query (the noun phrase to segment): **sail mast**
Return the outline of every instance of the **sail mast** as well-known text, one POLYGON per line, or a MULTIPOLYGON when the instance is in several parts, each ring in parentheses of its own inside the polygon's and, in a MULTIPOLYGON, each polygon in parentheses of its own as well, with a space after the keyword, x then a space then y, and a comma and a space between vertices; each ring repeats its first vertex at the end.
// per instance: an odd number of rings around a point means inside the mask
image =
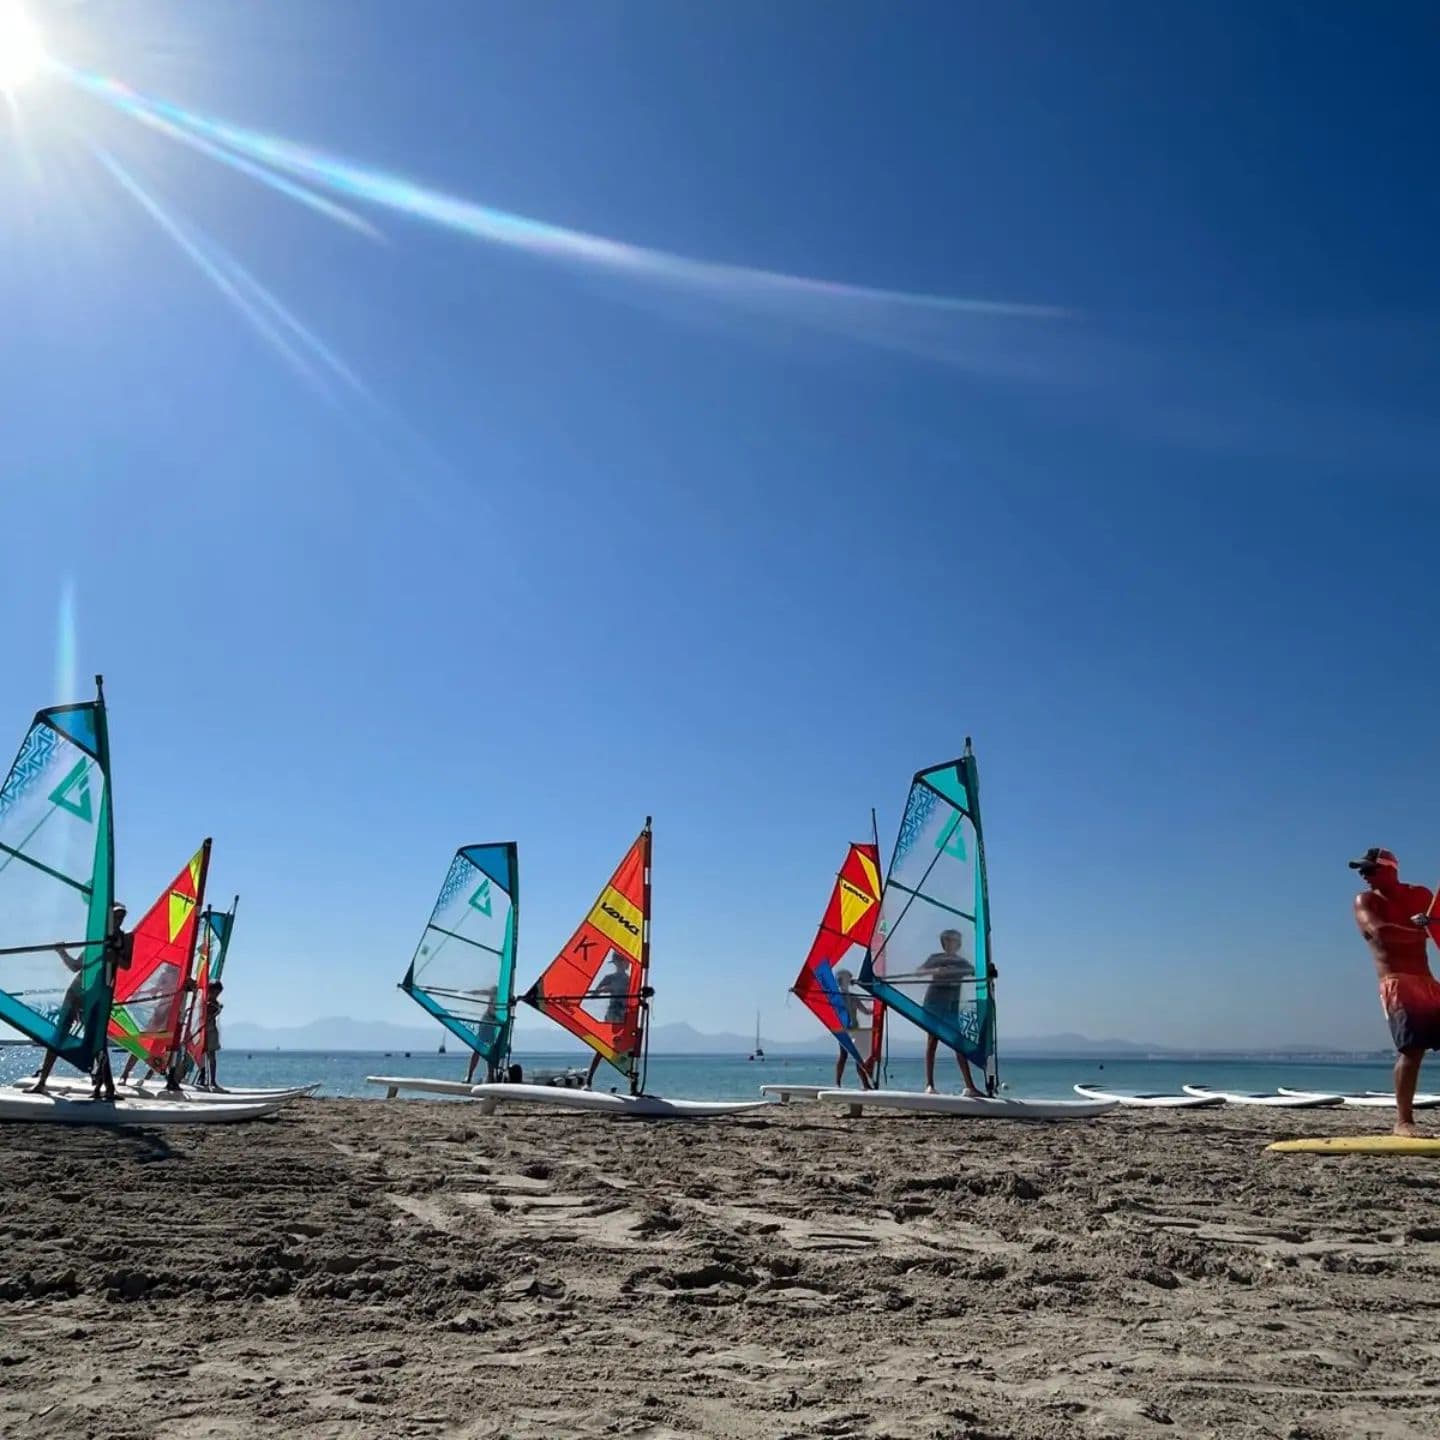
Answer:
MULTIPOLYGON (((872 1026, 869 1064, 872 1085, 878 1085, 878 1076, 884 1062, 885 1036, 885 1004, 876 996, 872 1002, 872 1026)), ((872 838, 877 868, 880 863, 880 847, 876 809, 871 806, 872 838)))
POLYGON ((648 982, 651 953, 651 910, 652 817, 647 814, 642 834, 643 843, 642 922, 639 988, 640 1062, 631 1072, 631 1093, 637 1095, 643 1092, 648 1071, 648 1050, 650 1026, 650 1000, 653 992, 648 982))
POLYGON ((981 818, 978 767, 970 736, 966 736, 963 760, 975 829, 977 856, 976 902, 977 918, 977 986, 983 986, 988 1003, 984 1006, 986 1027, 986 1072, 988 1093, 996 1094, 999 1090, 998 1031, 987 872, 983 828, 981 818))

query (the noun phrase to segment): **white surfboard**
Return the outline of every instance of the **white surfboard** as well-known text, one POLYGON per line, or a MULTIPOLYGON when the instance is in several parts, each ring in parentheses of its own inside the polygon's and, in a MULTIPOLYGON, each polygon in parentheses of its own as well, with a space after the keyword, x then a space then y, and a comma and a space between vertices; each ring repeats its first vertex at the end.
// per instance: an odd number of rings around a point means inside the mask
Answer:
POLYGON ((538 1085, 503 1083, 481 1084, 473 1087, 473 1095, 490 1107, 506 1103, 544 1105, 574 1111, 599 1112, 645 1118, 709 1118, 770 1109, 770 1101, 716 1101, 677 1099, 538 1085))
MULTIPOLYGON (((166 1090, 163 1081, 153 1081, 145 1083, 116 1081, 117 1096, 136 1100, 161 1100, 171 1103, 249 1104, 272 1100, 287 1101, 309 1096, 320 1088, 320 1082, 301 1087, 212 1091, 198 1087, 182 1086, 178 1094, 166 1090)), ((81 1077, 52 1077, 47 1082, 46 1092, 68 1098, 83 1098, 92 1095, 93 1083, 81 1077)), ((33 1076, 4 1088, 0 1093, 29 1092, 34 1083, 33 1076)))
POLYGON ((820 1102, 847 1105, 854 1115, 866 1108, 879 1108, 906 1112, 947 1114, 977 1118, 994 1118, 1030 1120, 1081 1119, 1104 1114, 1116 1108, 1116 1102, 1109 1100, 1029 1100, 889 1090, 868 1090, 824 1089, 817 1097, 820 1102))
MULTIPOLYGON (((1344 1105, 1363 1108, 1394 1109, 1396 1101, 1393 1092, 1368 1091, 1356 1093, 1341 1093, 1344 1105)), ((1417 1093, 1412 1104, 1417 1109, 1440 1107, 1440 1093, 1417 1093)), ((1283 1095, 1296 1095, 1309 1093, 1285 1087, 1278 1087, 1278 1092, 1283 1095)))
POLYGON ((150 1099, 118 1098, 114 1101, 50 1094, 29 1094, 12 1091, 0 1095, 0 1121, 28 1123, 150 1127, 183 1124, 219 1124, 243 1122, 273 1114, 288 1102, 281 1100, 256 1101, 249 1104, 211 1105, 150 1099))
POLYGON ((1225 1104, 1223 1098, 1218 1095, 1199 1096, 1186 1094, 1144 1093, 1105 1090, 1097 1086, 1077 1083, 1072 1087, 1077 1094, 1089 1100, 1110 1101, 1123 1108, 1184 1109, 1212 1108, 1225 1104))
POLYGON ((833 1088, 822 1085, 788 1084, 766 1084, 759 1087, 761 1095, 777 1099, 783 1104, 792 1101, 815 1101, 823 1090, 833 1088))
POLYGON ((1337 1106, 1344 1102, 1339 1093, 1302 1091, 1286 1092, 1243 1092, 1223 1091, 1199 1085, 1185 1084, 1181 1089, 1188 1095, 1206 1097, 1218 1097, 1228 1104, 1277 1108, 1315 1108, 1337 1106))
POLYGON ((413 1076, 366 1076, 366 1083, 386 1088, 386 1099, 394 1099, 401 1092, 442 1095, 465 1099, 473 1099, 473 1083, 413 1076))

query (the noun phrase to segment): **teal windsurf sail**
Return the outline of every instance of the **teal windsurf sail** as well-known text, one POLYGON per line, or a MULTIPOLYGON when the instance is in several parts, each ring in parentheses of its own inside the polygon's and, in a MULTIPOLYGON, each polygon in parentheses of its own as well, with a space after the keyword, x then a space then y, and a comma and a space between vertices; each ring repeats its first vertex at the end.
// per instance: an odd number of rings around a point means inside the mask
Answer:
POLYGON ((991 1093, 998 1087, 995 1033, 995 1004, 987 885, 976 759, 968 739, 963 757, 919 772, 913 778, 884 889, 874 934, 858 982, 890 1007, 983 1070, 991 1093))
POLYGON ((461 847, 456 853, 419 944, 400 988, 485 1061, 489 1072, 497 1072, 509 1051, 514 1005, 513 988, 518 919, 518 855, 514 842, 461 847))
POLYGON ((113 833, 108 736, 103 690, 98 676, 96 700, 38 711, 0 792, 0 1019, 87 1071, 105 1043, 113 980, 105 955, 113 896, 113 833))
POLYGON ((182 1078, 201 1069, 205 1061, 205 1028, 208 1003, 214 986, 220 981, 233 930, 239 898, 236 894, 229 912, 216 912, 208 906, 201 917, 193 973, 194 987, 190 994, 183 1030, 179 1067, 182 1078))

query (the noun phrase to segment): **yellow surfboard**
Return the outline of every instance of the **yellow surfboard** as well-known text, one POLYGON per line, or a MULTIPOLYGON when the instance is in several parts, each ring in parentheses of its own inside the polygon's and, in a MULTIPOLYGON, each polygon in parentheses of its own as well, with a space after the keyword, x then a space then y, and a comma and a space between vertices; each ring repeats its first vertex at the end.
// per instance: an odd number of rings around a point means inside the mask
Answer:
POLYGON ((1440 1156, 1440 1137, 1404 1137, 1387 1134, 1364 1135, 1294 1139, 1274 1142, 1266 1147, 1269 1151, 1292 1153, 1393 1155, 1400 1154, 1440 1156))

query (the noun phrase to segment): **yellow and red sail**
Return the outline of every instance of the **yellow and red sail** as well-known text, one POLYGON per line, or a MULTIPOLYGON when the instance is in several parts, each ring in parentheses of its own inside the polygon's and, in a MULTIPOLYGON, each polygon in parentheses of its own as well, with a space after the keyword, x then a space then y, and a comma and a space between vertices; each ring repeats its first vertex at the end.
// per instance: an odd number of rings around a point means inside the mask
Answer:
POLYGON ((157 1070, 167 1070, 186 1013, 185 996, 190 976, 203 900, 211 843, 208 838, 133 929, 130 965, 117 971, 108 1029, 109 1038, 157 1070))
POLYGON ((588 1045, 634 1083, 641 1067, 648 986, 650 870, 651 829, 649 819, 572 938, 522 998, 588 1045))
POLYGON ((883 1031, 883 1003, 861 990, 856 982, 879 915, 881 888, 877 845, 852 843, 839 871, 818 931, 792 990, 815 1013, 845 1051, 867 1071, 879 1062, 883 1031))

